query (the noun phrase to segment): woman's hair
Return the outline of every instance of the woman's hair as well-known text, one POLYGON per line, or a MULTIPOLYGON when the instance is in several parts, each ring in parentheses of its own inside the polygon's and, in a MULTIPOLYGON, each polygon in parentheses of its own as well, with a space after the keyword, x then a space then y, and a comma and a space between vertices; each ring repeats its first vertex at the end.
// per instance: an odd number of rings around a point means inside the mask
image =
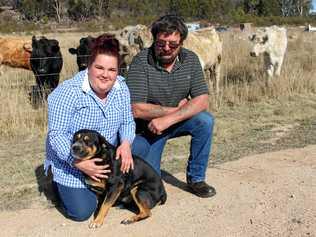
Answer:
POLYGON ((163 16, 154 22, 151 27, 151 32, 154 39, 155 40, 156 40, 157 34, 160 33, 166 33, 171 34, 175 32, 179 32, 180 33, 181 41, 185 40, 188 34, 188 29, 184 22, 184 21, 181 17, 174 15, 168 14, 170 15, 167 15, 163 16))
POLYGON ((91 66, 91 65, 99 54, 103 54, 116 57, 118 61, 118 67, 120 64, 120 55, 119 53, 120 49, 119 42, 114 36, 115 35, 107 34, 103 34, 99 36, 92 42, 91 46, 91 53, 89 59, 88 65, 91 66))

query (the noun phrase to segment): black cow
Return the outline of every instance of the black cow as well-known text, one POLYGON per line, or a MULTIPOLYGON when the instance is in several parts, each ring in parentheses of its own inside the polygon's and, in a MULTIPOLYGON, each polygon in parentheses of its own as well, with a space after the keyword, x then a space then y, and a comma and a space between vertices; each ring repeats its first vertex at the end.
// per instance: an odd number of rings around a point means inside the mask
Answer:
MULTIPOLYGON (((89 37, 84 37, 80 39, 78 48, 69 48, 68 50, 71 54, 76 55, 77 55, 77 63, 79 71, 85 70, 88 66, 88 63, 89 57, 91 53, 91 47, 96 38, 95 38, 91 36, 87 36, 89 37)), ((127 66, 126 61, 131 61, 131 58, 126 59, 129 55, 129 51, 128 47, 123 45, 120 43, 121 66, 120 64, 121 71, 121 75, 126 75, 126 70, 127 66)))
POLYGON ((56 88, 59 82, 59 75, 63 65, 62 55, 60 51, 59 42, 54 39, 48 39, 44 37, 40 37, 38 40, 34 35, 32 38, 32 52, 30 62, 32 70, 35 75, 36 81, 40 96, 45 99, 50 92, 56 88))
POLYGON ((88 64, 89 57, 91 53, 91 44, 94 42, 95 38, 91 36, 89 36, 80 39, 79 46, 76 48, 69 48, 69 52, 74 55, 77 55, 77 63, 79 71, 85 70, 87 68, 88 64))

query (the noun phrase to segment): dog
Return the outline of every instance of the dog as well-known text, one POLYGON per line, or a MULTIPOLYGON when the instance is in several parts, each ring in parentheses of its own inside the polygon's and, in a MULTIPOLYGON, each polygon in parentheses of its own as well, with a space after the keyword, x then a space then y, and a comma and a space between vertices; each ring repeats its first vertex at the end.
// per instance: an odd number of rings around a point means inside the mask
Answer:
POLYGON ((121 165, 121 159, 116 159, 116 148, 112 145, 99 133, 97 131, 85 129, 81 129, 74 134, 71 149, 71 153, 74 158, 80 160, 86 160, 94 158, 100 158, 103 160, 95 164, 102 165, 108 164, 111 170, 107 178, 103 179, 99 182, 92 180, 89 176, 85 175, 85 181, 88 187, 98 195, 99 199, 98 207, 94 213, 94 217, 89 226, 91 228, 97 228, 101 226, 110 208, 116 203, 120 201, 126 202, 131 201, 135 203, 140 213, 125 219, 120 223, 125 224, 130 224, 144 219, 151 216, 151 209, 159 204, 163 204, 166 202, 167 196, 163 183, 160 177, 150 165, 140 158, 136 156, 133 156, 134 168, 129 170, 129 172, 124 174, 120 169, 121 165))

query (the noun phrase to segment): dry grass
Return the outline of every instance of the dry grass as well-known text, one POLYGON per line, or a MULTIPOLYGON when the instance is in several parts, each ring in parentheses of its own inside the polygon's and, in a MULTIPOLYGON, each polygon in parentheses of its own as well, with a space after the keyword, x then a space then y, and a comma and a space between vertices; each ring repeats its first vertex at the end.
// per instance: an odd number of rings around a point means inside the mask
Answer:
MULTIPOLYGON (((262 58, 250 58, 249 53, 250 45, 247 40, 248 34, 235 31, 221 33, 224 44, 221 91, 219 98, 219 107, 216 111, 211 109, 216 118, 212 163, 221 162, 237 158, 246 154, 284 148, 278 142, 283 142, 291 136, 301 140, 305 137, 298 131, 315 131, 316 105, 316 50, 313 44, 316 40, 316 34, 303 32, 299 29, 290 29, 288 49, 280 78, 273 80, 267 87, 263 68, 262 58)), ((29 98, 31 87, 36 83, 32 73, 25 70, 5 68, 4 74, 0 76, 0 149, 1 147, 0 158, 3 162, 0 167, 1 176, 0 181, 0 189, 4 192, 0 201, 4 203, 4 207, 17 207, 16 200, 18 196, 23 196, 27 203, 37 193, 38 183, 42 183, 43 177, 41 172, 45 151, 44 145, 47 128, 47 108, 45 104, 39 108, 32 107, 29 98)), ((68 48, 76 46, 80 37, 89 35, 82 33, 60 33, 56 34, 47 34, 47 38, 55 38, 59 40, 64 60, 64 64, 61 74, 61 81, 71 77, 77 70, 75 56, 68 54, 68 48)), ((171 140, 164 154, 163 167, 171 172, 185 168, 185 158, 188 154, 189 138, 171 140)), ((311 133, 310 140, 303 141, 302 145, 315 142, 311 133)), ((210 103, 212 106, 214 100, 213 95, 210 95, 210 103)), ((93 37, 99 33, 92 33, 93 37)))

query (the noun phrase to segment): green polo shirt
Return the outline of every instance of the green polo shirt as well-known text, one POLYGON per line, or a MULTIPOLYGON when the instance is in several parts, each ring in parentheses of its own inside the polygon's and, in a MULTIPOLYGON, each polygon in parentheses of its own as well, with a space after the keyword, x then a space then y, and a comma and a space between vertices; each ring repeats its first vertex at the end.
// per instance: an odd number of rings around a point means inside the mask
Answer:
POLYGON ((193 98, 205 94, 209 94, 207 84, 204 78, 203 71, 197 55, 193 52, 182 47, 175 64, 171 72, 169 72, 159 65, 155 59, 154 48, 152 47, 147 49, 142 50, 139 54, 135 56, 129 68, 126 82, 129 88, 131 96, 131 103, 149 103, 161 105, 161 106, 176 107, 181 100, 185 98, 193 98))

